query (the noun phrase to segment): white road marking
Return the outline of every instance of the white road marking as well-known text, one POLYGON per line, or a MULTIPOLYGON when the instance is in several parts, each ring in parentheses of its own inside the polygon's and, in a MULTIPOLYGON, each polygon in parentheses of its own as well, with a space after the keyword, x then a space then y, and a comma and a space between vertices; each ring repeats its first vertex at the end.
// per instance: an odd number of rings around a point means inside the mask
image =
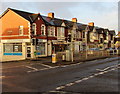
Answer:
MULTIPOLYGON (((87 77, 83 78, 79 80, 77 80, 73 82, 71 82, 67 84, 57 87, 56 90, 64 89, 65 88, 73 85, 81 82, 92 78, 98 75, 101 75, 106 73, 117 69, 120 68, 118 65, 120 64, 117 65, 115 65, 114 64, 114 68, 104 71, 97 73, 94 74, 87 77)), ((109 66, 112 67, 113 67, 113 66, 109 66)), ((109 68, 104 68, 107 69, 109 68)))
POLYGON ((32 69, 37 71, 39 69, 29 66, 24 66, 30 69, 32 69))
POLYGON ((47 68, 39 69, 35 70, 27 71, 27 73, 36 72, 46 70, 57 68, 60 66, 54 66, 56 67, 47 68))
POLYGON ((113 65, 105 68, 103 69, 95 69, 99 71, 104 71, 110 69, 110 68, 119 66, 120 64, 116 64, 118 65, 113 65))
POLYGON ((46 67, 51 68, 53 67, 50 66, 45 64, 40 63, 38 64, 46 67))

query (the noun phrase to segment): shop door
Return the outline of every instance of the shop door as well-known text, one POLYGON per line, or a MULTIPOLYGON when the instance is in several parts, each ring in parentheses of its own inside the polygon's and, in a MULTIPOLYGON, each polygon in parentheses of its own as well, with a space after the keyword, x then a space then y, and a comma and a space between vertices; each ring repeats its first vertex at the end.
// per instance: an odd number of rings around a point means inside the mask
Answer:
POLYGON ((27 49, 27 58, 31 58, 31 47, 28 46, 27 49))

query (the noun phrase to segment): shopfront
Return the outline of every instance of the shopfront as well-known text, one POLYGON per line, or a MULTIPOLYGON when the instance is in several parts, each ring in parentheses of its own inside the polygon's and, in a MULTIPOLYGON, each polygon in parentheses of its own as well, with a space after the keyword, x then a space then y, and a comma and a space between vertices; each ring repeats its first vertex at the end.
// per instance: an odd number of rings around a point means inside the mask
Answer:
POLYGON ((46 56, 47 56, 47 40, 43 39, 45 40, 41 39, 38 39, 38 44, 36 46, 36 53, 37 57, 46 56))
POLYGON ((18 60, 22 60, 26 59, 26 47, 27 47, 26 43, 31 41, 29 40, 31 39, 23 39, 25 40, 19 39, 14 39, 12 40, 2 40, 0 44, 1 46, 1 50, 2 48, 1 53, 1 59, 2 57, 1 61, 9 61, 18 60))

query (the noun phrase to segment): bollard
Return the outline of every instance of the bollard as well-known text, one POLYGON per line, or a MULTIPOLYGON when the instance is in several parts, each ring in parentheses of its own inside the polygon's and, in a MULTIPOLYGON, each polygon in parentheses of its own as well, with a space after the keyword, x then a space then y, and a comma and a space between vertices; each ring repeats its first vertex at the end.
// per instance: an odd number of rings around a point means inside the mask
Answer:
POLYGON ((52 54, 52 63, 56 63, 57 62, 56 55, 57 54, 52 54))

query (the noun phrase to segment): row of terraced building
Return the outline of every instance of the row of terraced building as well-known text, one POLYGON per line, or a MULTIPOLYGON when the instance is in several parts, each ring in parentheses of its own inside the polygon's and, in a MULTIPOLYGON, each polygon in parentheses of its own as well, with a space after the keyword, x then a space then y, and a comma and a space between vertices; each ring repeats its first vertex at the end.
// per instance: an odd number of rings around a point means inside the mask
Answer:
POLYGON ((54 53, 61 52, 71 49, 70 46, 71 42, 73 45, 73 50, 74 54, 78 53, 81 51, 92 48, 99 48, 102 50, 106 49, 104 48, 114 47, 114 45, 115 31, 104 28, 97 26, 94 25, 94 21, 87 24, 78 23, 77 18, 72 18, 70 22, 70 20, 61 19, 57 18, 54 17, 54 13, 48 13, 48 16, 44 16, 39 13, 36 14, 10 8, 9 8, 1 15, 0 20, 1 23, 2 21, 1 28, 0 39, 1 37, 0 44, 0 55, 3 61, 21 60, 25 59, 34 58, 35 56, 35 51, 37 57, 43 57, 50 56, 54 53))

